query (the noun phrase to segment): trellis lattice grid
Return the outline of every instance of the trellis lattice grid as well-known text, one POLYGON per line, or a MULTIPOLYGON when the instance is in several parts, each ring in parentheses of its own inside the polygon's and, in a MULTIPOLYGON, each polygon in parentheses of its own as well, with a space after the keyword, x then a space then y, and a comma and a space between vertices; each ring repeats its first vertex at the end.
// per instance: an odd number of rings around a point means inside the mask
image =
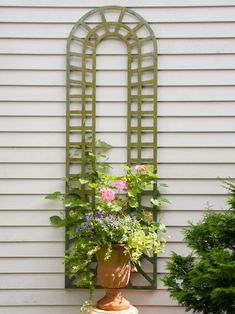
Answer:
MULTIPOLYGON (((137 13, 127 8, 115 6, 93 9, 81 18, 74 26, 69 36, 67 44, 67 133, 66 176, 68 178, 67 193, 73 184, 74 169, 84 176, 87 167, 86 152, 90 151, 96 155, 96 67, 97 47, 102 40, 112 38, 123 41, 127 49, 127 133, 127 164, 131 166, 138 164, 150 164, 156 167, 157 162, 157 51, 155 35, 146 21, 137 13)), ((151 257, 143 256, 142 267, 138 267, 138 273, 131 276, 129 288, 155 289, 157 269, 156 256, 151 257)), ((146 205, 146 198, 155 197, 159 194, 156 185, 153 189, 141 197, 142 205, 147 210, 152 210, 154 219, 157 219, 157 208, 146 205)), ((74 287, 73 276, 66 275, 66 287, 74 287)), ((70 248, 70 239, 66 236, 66 249, 70 248)))

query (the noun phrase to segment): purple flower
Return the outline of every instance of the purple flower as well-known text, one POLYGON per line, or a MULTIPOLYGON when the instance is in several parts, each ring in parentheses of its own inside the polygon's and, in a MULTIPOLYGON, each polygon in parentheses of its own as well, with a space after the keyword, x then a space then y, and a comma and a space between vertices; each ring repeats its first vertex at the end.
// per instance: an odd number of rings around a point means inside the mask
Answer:
POLYGON ((88 228, 88 224, 87 223, 83 223, 82 226, 83 229, 87 229, 88 228))
POLYGON ((87 220, 88 222, 91 218, 91 216, 89 215, 85 215, 86 222, 87 220))
POLYGON ((102 211, 98 211, 97 216, 95 217, 100 218, 102 215, 102 211))

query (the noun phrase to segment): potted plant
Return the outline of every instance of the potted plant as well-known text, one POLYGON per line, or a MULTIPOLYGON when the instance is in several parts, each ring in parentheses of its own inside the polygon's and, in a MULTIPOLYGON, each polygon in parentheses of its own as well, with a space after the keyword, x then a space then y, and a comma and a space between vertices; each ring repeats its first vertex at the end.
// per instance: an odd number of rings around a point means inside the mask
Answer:
MULTIPOLYGON (((67 226, 68 236, 73 242, 72 248, 65 257, 67 271, 74 274, 77 287, 90 287, 89 301, 84 302, 81 312, 92 304, 92 299, 96 282, 94 272, 90 266, 96 256, 98 263, 98 279, 100 284, 106 288, 106 296, 97 303, 97 307, 106 310, 119 310, 129 308, 129 303, 120 295, 120 289, 127 285, 130 273, 130 264, 140 263, 141 256, 145 253, 149 254, 161 252, 164 246, 164 240, 160 240, 157 231, 165 232, 165 226, 153 220, 153 212, 140 207, 140 196, 146 191, 156 186, 158 176, 151 165, 138 165, 134 167, 122 166, 127 173, 122 176, 115 176, 107 174, 109 166, 106 162, 98 162, 97 157, 90 152, 86 152, 86 158, 92 166, 84 175, 74 175, 72 180, 76 183, 65 196, 60 191, 47 196, 48 199, 62 198, 66 210, 64 216, 53 216, 49 218, 55 226, 62 227, 67 226), (116 272, 114 263, 120 263, 116 272), (115 271, 120 279, 114 279, 115 271)), ((157 198, 150 199, 153 209, 158 208, 163 200, 158 194, 157 198)))

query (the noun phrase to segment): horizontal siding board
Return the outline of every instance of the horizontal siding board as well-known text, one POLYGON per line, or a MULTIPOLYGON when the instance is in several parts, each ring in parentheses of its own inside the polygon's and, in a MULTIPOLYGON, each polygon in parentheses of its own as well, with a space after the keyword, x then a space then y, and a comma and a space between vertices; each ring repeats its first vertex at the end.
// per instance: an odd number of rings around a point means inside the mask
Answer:
MULTIPOLYGON (((52 289, 62 289, 64 285, 64 278, 63 274, 4 274, 0 274, 1 281, 0 284, 0 290, 3 290, 3 284, 7 286, 6 290, 11 290, 16 289, 20 290, 45 289, 45 290, 52 289), (15 276, 15 281, 14 279, 15 276)), ((146 285, 144 278, 137 275, 133 276, 133 283, 137 284, 138 282, 142 285, 146 285)), ((166 289, 160 279, 162 276, 158 274, 157 284, 159 289, 166 289)), ((159 304, 155 304, 156 307, 159 304)))
MULTIPOLYGON (((11 151, 18 154, 19 162, 23 162, 20 156, 25 155, 25 161, 37 162, 51 162, 51 161, 64 163, 65 140, 65 136, 64 132, 52 133, 32 132, 24 132, 20 133, 16 131, 7 134, 4 132, 0 134, 0 138, 3 148, 1 148, 2 156, 0 156, 0 162, 17 162, 16 156, 12 156, 11 151), (40 146, 42 155, 42 159, 38 159, 30 158, 35 151, 36 154, 40 146), (53 159, 57 152, 57 147, 60 155, 57 159, 53 159), (30 156, 24 153, 24 148, 30 156), (10 150, 4 149, 8 147, 12 149, 10 150), (48 153, 48 156, 42 152, 48 153), (27 149, 31 147, 31 151, 27 149)), ((197 148, 202 147, 202 148, 213 147, 223 148, 229 147, 234 148, 235 146, 233 133, 226 133, 226 137, 224 132, 206 133, 201 132, 189 133, 185 132, 177 133, 173 132, 165 133, 159 133, 158 137, 159 157, 162 163, 164 161, 161 157, 162 148, 168 148, 166 147, 175 148, 180 147, 184 148, 197 147, 197 148)), ((112 142, 114 147, 124 147, 126 137, 124 133, 116 133, 109 134, 99 133, 99 138, 103 139, 110 143, 112 142)), ((206 157, 205 162, 209 161, 214 162, 214 157, 210 160, 206 157)), ((190 163, 190 159, 183 160, 190 163)), ((210 158, 211 156, 208 149, 207 151, 210 158)), ((179 159, 174 159, 175 162, 180 161, 179 159)), ((200 158, 199 162, 203 161, 200 158)), ((218 158, 217 162, 221 161, 218 158)), ((195 159, 191 160, 195 162, 195 159)))
MULTIPOLYGON (((45 200, 44 195, 0 195, 0 210, 13 210, 17 211, 36 210, 62 210, 63 206, 62 202, 58 201, 51 201, 45 200)), ((208 202, 212 205, 214 210, 226 209, 227 207, 226 203, 227 195, 174 195, 172 196, 168 195, 168 199, 170 202, 170 204, 166 204, 162 206, 162 209, 177 210, 190 210, 188 211, 197 210, 203 210, 208 202)), ((1 249, 0 252, 1 255, 1 249)))
MULTIPOLYGON (((22 257, 6 258, 2 257, 0 263, 1 268, 0 276, 7 274, 19 274, 26 275, 26 279, 28 276, 28 274, 41 274, 42 276, 47 274, 51 275, 52 274, 64 275, 64 268, 63 257, 58 258, 58 257, 49 258, 43 257, 44 258, 36 257, 22 257)), ((158 264, 158 273, 166 273, 166 263, 167 259, 163 257, 159 257, 157 262, 158 264)), ((152 265, 148 262, 143 261, 142 266, 147 273, 151 273, 152 265)))
MULTIPOLYGON (((37 147, 46 147, 50 148, 57 147, 61 147, 65 149, 65 133, 61 132, 62 133, 32 133, 28 132, 22 133, 17 133, 17 131, 15 132, 6 134, 4 133, 0 133, 0 139, 3 147, 32 147, 30 148, 37 147)), ((64 162, 62 159, 59 161, 64 162)))
MULTIPOLYGON (((159 91, 164 87, 173 86, 183 88, 186 86, 209 86, 213 87, 222 86, 235 86, 235 70, 199 70, 201 71, 193 70, 166 70, 159 72, 158 81, 159 91)), ((7 73, 4 79, 2 77, 2 84, 7 92, 9 88, 21 88, 28 87, 26 88, 35 87, 49 89, 50 94, 53 94, 53 88, 65 87, 64 73, 61 71, 56 72, 45 70, 44 72, 35 70, 27 72, 23 80, 20 80, 22 70, 18 71, 15 70, 6 72, 5 70, 0 73, 3 75, 7 72, 7 73), (7 85, 13 85, 8 88, 7 85), (44 76, 46 80, 43 80, 44 76)), ((123 92, 127 89, 126 78, 127 73, 123 70, 113 71, 103 71, 97 72, 97 88, 102 87, 108 88, 115 87, 123 87, 123 92), (115 74, 115 78, 110 74, 115 74)), ((52 99, 52 101, 64 101, 64 90, 61 88, 61 93, 59 93, 60 99, 52 99)), ((21 100, 22 96, 19 94, 15 100, 21 100)), ((98 101, 106 100, 98 95, 99 97, 98 101)), ((10 99, 6 96, 2 96, 2 99, 10 99)), ((41 99, 46 102, 45 98, 41 99)), ((107 97, 110 96, 108 92, 107 97)))
MULTIPOLYGON (((230 117, 235 116, 235 102, 220 102, 216 101, 210 102, 164 102, 158 101, 158 117, 226 117, 224 116, 230 117)), ((31 117, 65 117, 65 102, 24 102, 17 101, 13 102, 1 102, 0 111, 1 116, 24 117, 30 116, 31 117)), ((105 102, 99 102, 97 105, 96 117, 113 117, 125 117, 127 106, 126 102, 112 102, 112 104, 105 102)))
POLYGON ((169 209, 174 210, 189 210, 193 211, 198 210, 202 210, 207 207, 209 203, 215 211, 216 210, 227 209, 228 205, 226 204, 227 196, 228 195, 172 195, 174 196, 168 195, 167 198, 170 202, 171 203, 164 206, 163 205, 163 210, 165 206, 169 209))
MULTIPOLYGON (((23 304, 31 305, 29 304, 48 305, 62 305, 67 306, 80 305, 82 300, 84 300, 87 296, 88 291, 84 289, 77 290, 73 289, 65 291, 63 289, 49 290, 30 290, 30 292, 25 290, 19 290, 1 291, 2 305, 13 305, 23 304)), ((167 305, 169 306, 178 305, 175 301, 171 300, 167 292, 163 290, 148 292, 150 291, 136 290, 138 291, 130 290, 125 290, 125 296, 132 304, 139 305, 148 305, 146 306, 156 305, 156 303, 161 306, 167 305)), ((102 289, 97 289, 95 293, 95 300, 103 296, 104 292, 102 289)))
MULTIPOLYGON (((235 117, 207 117, 203 118, 199 117, 159 117, 158 120, 158 132, 203 132, 212 131, 217 132, 235 132, 235 117)), ((0 117, 0 131, 24 131, 22 132, 33 131, 65 132, 65 117, 0 117)), ((115 132, 126 131, 126 118, 122 117, 103 117, 95 120, 97 124, 96 131, 99 132, 115 132)), ((77 126, 77 122, 75 118, 71 123, 71 126, 77 126)))
POLYGON ((45 103, 39 102, 21 102, 15 101, 17 102, 2 102, 0 106, 0 113, 3 117, 4 115, 21 116, 25 116, 23 115, 30 116, 64 116, 65 118, 66 111, 66 107, 64 102, 43 102, 45 103))
MULTIPOLYGON (((184 147, 181 148, 177 147, 166 147, 158 149, 158 159, 159 163, 165 162, 166 163, 172 162, 185 163, 191 162, 192 163, 234 163, 235 153, 235 147, 228 148, 224 147, 219 148, 213 147, 210 148, 206 147, 200 147, 188 147, 190 148, 184 147)), ((47 149, 49 148, 0 148, 0 162, 9 163, 9 162, 16 163, 38 163, 43 162, 64 163, 65 152, 65 148, 53 148, 47 149)), ((111 149, 109 155, 112 162, 121 163, 125 162, 125 148, 121 149, 111 149)))
POLYGON ((52 241, 59 242, 64 241, 64 232, 63 228, 56 228, 51 226, 49 227, 20 227, 13 226, 9 227, 1 227, 0 230, 0 242, 25 242, 25 241, 34 243, 35 242, 45 242, 52 241))
POLYGON ((62 274, 37 274, 33 273, 35 274, 0 274, 0 290, 3 289, 58 289, 62 289, 64 286, 64 275, 62 274))
MULTIPOLYGON (((11 243, 14 242, 33 242, 31 243, 40 242, 64 242, 64 232, 63 228, 56 228, 52 226, 48 227, 27 226, 18 227, 20 226, 8 226, 4 227, 2 226, 0 230, 1 242, 11 243)), ((182 242, 183 240, 182 232, 181 231, 182 227, 168 227, 167 235, 171 236, 170 241, 173 242, 182 242)))
MULTIPOLYGON (((67 314, 69 310, 69 314, 75 314, 79 313, 80 306, 53 306, 47 305, 49 306, 38 306, 36 307, 30 304, 30 305, 25 304, 21 304, 17 306, 1 306, 1 310, 2 310, 4 314, 46 314, 44 313, 51 314, 55 314, 53 313, 62 314, 67 314)), ((180 312, 179 309, 177 313, 178 314, 184 313, 180 308, 180 312)), ((164 310, 168 310, 167 308, 164 310)), ((151 307, 150 310, 151 312, 151 307)), ((177 311, 177 307, 176 310, 177 311)))
POLYGON ((222 152, 219 148, 234 147, 234 133, 227 133, 226 136, 223 132, 219 133, 206 133, 202 132, 198 133, 173 133, 162 133, 158 135, 159 139, 159 157, 161 161, 165 160, 166 162, 170 160, 179 161, 177 157, 174 160, 174 156, 167 156, 168 150, 164 155, 164 159, 161 153, 163 147, 165 148, 170 147, 171 149, 179 147, 185 148, 188 147, 188 150, 181 151, 184 155, 186 152, 186 156, 182 156, 182 161, 187 162, 191 161, 206 162, 213 162, 217 161, 226 162, 232 162, 232 159, 228 159, 224 160, 224 156, 223 152, 226 153, 227 151, 225 148, 222 152), (189 148, 191 147, 204 148, 197 151, 200 151, 200 155, 198 154, 190 160, 189 155, 194 151, 189 148), (213 147, 218 149, 218 153, 220 157, 217 158, 212 156, 213 152, 217 151, 213 147))
POLYGON ((0 151, 1 152, 0 157, 0 162, 21 162, 25 163, 38 162, 65 162, 65 148, 63 148, 51 147, 50 149, 44 148, 1 148, 0 151))
MULTIPOLYGON (((145 7, 135 9, 135 11, 143 16, 149 22, 157 22, 155 21, 164 22, 180 22, 195 21, 200 22, 207 21, 235 21, 234 17, 235 15, 235 6, 228 9, 225 7, 203 7, 186 8, 188 7, 176 8, 172 7, 164 8, 160 7, 155 10, 145 7)), ((0 19, 5 22, 45 22, 51 21, 52 22, 75 22, 90 10, 86 8, 64 8, 63 10, 56 8, 33 8, 35 7, 27 8, 7 8, 1 7, 0 19)), ((98 17, 93 17, 88 20, 94 22, 100 21, 98 17)), ((133 21, 127 17, 124 22, 133 21)))
POLYGON ((158 170, 159 176, 162 178, 193 178, 197 179, 204 178, 227 178, 232 175, 231 174, 235 173, 235 164, 233 165, 220 165, 218 168, 218 165, 194 165, 174 165, 167 164, 163 165, 159 165, 158 170))
MULTIPOLYGON (((3 179, 5 180, 0 180, 0 194, 47 194, 52 193, 56 190, 57 191, 64 191, 64 182, 63 184, 61 180, 55 180, 57 179, 52 180, 40 179, 42 180, 32 179, 21 179, 17 180, 3 179)), ((31 222, 26 222, 26 224, 30 223, 31 222)))
POLYGON ((30 85, 28 86, 37 85, 54 85, 65 86, 66 81, 65 76, 65 71, 47 71, 49 70, 43 71, 39 70, 39 71, 35 70, 31 71, 23 70, 12 71, 4 70, 2 72, 1 70, 0 83, 3 85, 30 85))
MULTIPOLYGON (((212 53, 216 54, 221 53, 235 53, 235 39, 219 38, 221 39, 158 39, 158 52, 161 54, 203 54, 212 53)), ((66 40, 62 39, 1 39, 0 42, 0 53, 9 54, 7 53, 13 54, 24 53, 31 54, 65 54, 66 48, 66 40)), ((108 54, 123 54, 123 47, 120 48, 118 40, 111 39, 103 43, 103 47, 105 44, 105 49, 103 53, 108 54)))
POLYGON ((18 211, 25 210, 52 210, 56 209, 57 210, 61 210, 63 207, 62 201, 56 200, 54 200, 50 202, 44 198, 47 196, 39 195, 0 195, 0 210, 20 210, 18 211))
MULTIPOLYGON (((29 258, 33 257, 34 258, 60 258, 64 259, 64 249, 65 245, 63 241, 58 243, 47 241, 49 242, 44 242, 32 243, 28 242, 22 243, 0 243, 0 257, 3 258, 18 258, 28 257, 29 258)), ((158 257, 169 257, 172 251, 176 251, 179 254, 185 255, 189 253, 189 250, 184 243, 172 243, 168 242, 164 252, 158 254, 158 257)), ((60 269, 57 271, 61 271, 61 267, 60 269)), ((36 269, 37 272, 40 269, 36 269)), ((51 270, 54 271, 54 269, 51 270)), ((18 273, 18 268, 17 271, 18 273)))
MULTIPOLYGON (((197 178, 195 179, 204 178, 225 178, 231 176, 231 173, 235 173, 235 164, 223 164, 218 166, 218 164, 180 164, 172 164, 169 163, 165 164, 158 164, 158 171, 160 178, 197 178)), ((65 173, 65 164, 30 164, 25 167, 25 164, 7 164, 3 163, 5 164, 0 164, 0 179, 5 179, 32 178, 45 179, 59 179, 63 177, 65 173)), ((78 169, 76 166, 72 171, 73 173, 77 173, 78 169)), ((113 174, 119 167, 115 166, 112 172, 113 174)))
MULTIPOLYGON (((37 84, 65 85, 65 55, 21 54, 1 54, 0 63, 1 72, 3 76, 0 82, 3 84, 26 84, 30 85, 37 84), (23 82, 19 80, 23 78, 23 82)), ((159 78, 161 85, 161 76, 171 72, 161 72, 166 70, 170 71, 175 70, 179 70, 179 80, 184 70, 195 70, 191 79, 193 79, 195 75, 205 75, 217 73, 205 70, 218 70, 218 78, 210 77, 211 80, 220 79, 220 73, 224 80, 229 79, 233 74, 235 67, 235 54, 233 53, 224 55, 217 53, 218 54, 206 55, 199 54, 169 55, 158 55, 158 71, 159 78), (223 71, 227 69, 228 71, 223 71), (232 74, 229 73, 230 70, 232 74)), ((116 75, 126 75, 118 72, 126 70, 125 63, 122 62, 126 60, 126 55, 107 55, 99 54, 97 58, 97 76, 103 85, 110 83, 105 78, 105 72, 116 69, 116 75)), ((118 81, 116 85, 124 85, 122 81, 118 81)), ((112 78, 109 74, 109 79, 113 79, 112 78)))
POLYGON ((178 69, 182 70, 187 69, 194 69, 198 70, 207 69, 234 69, 234 62, 235 54, 222 55, 219 51, 214 54, 192 54, 192 55, 184 53, 181 55, 160 55, 158 59, 159 68, 160 70, 171 69, 169 70, 178 69))
MULTIPOLYGON (((214 86, 210 87, 206 86, 205 87, 195 86, 173 86, 169 87, 160 87, 158 97, 159 101, 168 101, 166 102, 175 101, 235 101, 235 90, 234 86, 224 86, 220 87, 214 86)), ((12 87, 3 86, 0 88, 1 96, 0 100, 5 101, 17 101, 15 100, 24 101, 53 101, 55 102, 60 101, 65 101, 65 87, 32 86, 27 87, 25 86, 21 87, 17 86, 14 87, 14 95, 11 94, 12 87)), ((97 87, 97 101, 118 101, 123 102, 127 100, 126 89, 121 87, 97 87)))
POLYGON ((0 211, 0 215, 1 219, 0 226, 50 226, 51 224, 49 218, 50 216, 54 215, 58 215, 61 213, 57 211, 39 211, 33 210, 35 211, 31 211, 27 210, 29 211, 0 211))
MULTIPOLYGON (((62 278, 63 277, 64 269, 63 257, 58 258, 58 257, 49 258, 43 257, 44 258, 35 257, 33 258, 29 257, 29 258, 25 257, 17 258, 18 257, 10 258, 3 258, 3 256, 0 260, 0 277, 5 275, 6 274, 37 274, 39 273, 43 275, 48 273, 49 275, 55 273, 62 274, 62 278)), ((30 276, 26 276, 26 278, 28 277, 30 276)))
MULTIPOLYGON (((52 179, 48 180, 44 179, 22 179, 14 180, 7 179, 3 180, 0 180, 0 194, 43 194, 52 193, 55 191, 64 191, 64 182, 61 182, 61 180, 52 179)), ((174 179, 163 180, 163 182, 169 185, 167 189, 163 189, 163 193, 172 194, 220 194, 224 194, 224 190, 219 186, 220 184, 219 180, 215 180, 203 179, 199 180, 191 179, 182 179, 178 180, 174 179)))
POLYGON ((183 117, 184 116, 195 116, 199 117, 208 116, 212 117, 215 116, 231 116, 235 115, 235 102, 228 102, 230 103, 223 102, 219 102, 215 101, 210 103, 202 102, 181 102, 183 103, 177 102, 158 102, 158 116, 179 116, 183 117))
MULTIPOLYGON (((120 0, 118 4, 122 6, 145 7, 151 6, 152 7, 172 7, 170 6, 176 7, 187 6, 191 7, 204 6, 229 6, 234 5, 234 0, 197 0, 197 2, 194 0, 178 0, 177 2, 174 0, 139 0, 137 4, 136 1, 132 0, 124 1, 125 0, 120 0)), ((0 6, 15 7, 22 7, 26 6, 33 7, 59 7, 63 8, 72 6, 73 7, 90 7, 92 8, 97 6, 97 0, 90 0, 85 3, 81 2, 77 2, 76 0, 62 0, 59 2, 55 0, 21 0, 20 2, 16 0, 11 0, 11 3, 7 0, 1 0, 0 6)), ((113 5, 113 2, 109 0, 100 0, 98 5, 113 5)))
MULTIPOLYGON (((56 273, 33 273, 35 274, 27 273, 11 273, 7 274, 0 274, 1 281, 0 284, 0 291, 6 282, 6 278, 10 278, 7 282, 7 289, 59 289, 63 288, 64 284, 64 276, 62 272, 62 274, 56 273), (13 279, 15 276, 15 282, 13 279)), ((146 285, 146 282, 144 278, 138 274, 133 274, 132 279, 133 285, 138 283, 142 285, 146 285)), ((164 285, 160 280, 165 273, 159 273, 157 280, 158 289, 165 289, 164 285)))
MULTIPOLYGON (((59 257, 63 259, 64 258, 64 254, 65 246, 64 242, 57 243, 47 241, 49 242, 42 243, 44 242, 32 243, 0 243, 0 257, 5 259, 6 261, 6 258, 29 257, 39 257, 43 258, 50 257, 57 258, 59 257)), ((184 248, 182 244, 179 249, 181 249, 183 253, 184 252, 184 248)), ((174 245, 170 246, 174 249, 174 245)), ((31 264, 31 260, 29 260, 30 265, 31 264)), ((3 272, 2 268, 1 267, 1 272, 3 272)), ((61 267, 60 269, 57 271, 61 271, 61 267)), ((164 254, 167 255, 167 252, 164 254)))
MULTIPOLYGON (((0 226, 50 226, 50 222, 49 217, 53 215, 59 215, 59 212, 55 211, 52 212, 48 211, 28 211, 30 210, 24 211, 8 211, 0 210, 0 226)), ((188 211, 188 212, 175 211, 173 216, 172 211, 162 210, 158 216, 160 221, 162 221, 165 225, 170 226, 186 226, 189 220, 196 222, 201 218, 202 213, 199 211, 192 212, 188 211)), ((208 185, 203 184, 209 189, 208 185)), ((193 186, 193 180, 191 180, 192 184, 193 186)), ((213 186, 215 184, 210 184, 213 186)))
POLYGON ((63 164, 37 164, 27 165, 27 167, 26 168, 24 164, 10 164, 8 168, 6 164, 0 164, 0 178, 4 179, 5 178, 61 178, 64 176, 65 172, 65 165, 63 164))
MULTIPOLYGON (((235 37, 235 23, 228 23, 224 22, 214 23, 203 22, 199 23, 193 23, 192 21, 180 23, 176 23, 167 21, 164 24, 157 20, 156 19, 156 23, 151 23, 151 27, 154 32, 156 39, 167 38, 228 38, 235 37)), ((0 34, 0 38, 60 38, 67 39, 72 28, 74 24, 65 24, 57 22, 56 24, 48 23, 41 24, 31 23, 23 23, 19 24, 7 22, 1 22, 0 34)), ((138 34, 142 35, 141 28, 138 34)))

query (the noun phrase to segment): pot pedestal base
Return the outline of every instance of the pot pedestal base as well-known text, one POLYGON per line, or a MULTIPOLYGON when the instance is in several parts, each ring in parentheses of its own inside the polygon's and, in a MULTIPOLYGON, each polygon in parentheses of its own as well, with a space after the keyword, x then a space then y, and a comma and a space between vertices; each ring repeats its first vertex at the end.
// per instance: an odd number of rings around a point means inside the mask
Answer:
POLYGON ((131 306, 130 307, 130 308, 126 310, 114 311, 115 310, 108 311, 102 310, 95 307, 93 307, 89 308, 88 313, 89 314, 138 314, 138 310, 135 307, 131 306))

